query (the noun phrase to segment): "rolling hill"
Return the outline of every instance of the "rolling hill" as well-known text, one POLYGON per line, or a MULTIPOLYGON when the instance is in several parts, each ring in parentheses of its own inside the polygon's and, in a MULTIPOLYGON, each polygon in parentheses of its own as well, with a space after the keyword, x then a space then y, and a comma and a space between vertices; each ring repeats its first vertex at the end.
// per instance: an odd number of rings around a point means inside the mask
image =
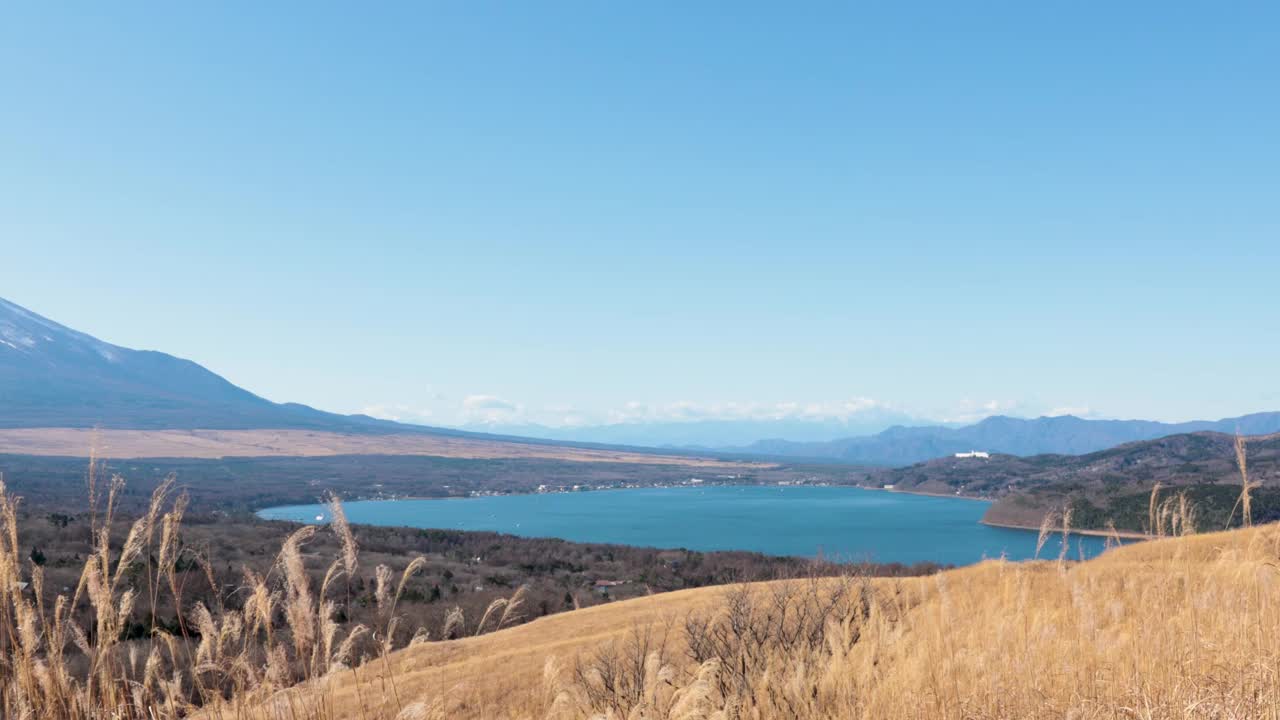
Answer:
POLYGON ((322 706, 332 717, 513 718, 584 719, 589 717, 698 718, 1098 718, 1139 717, 1156 719, 1272 717, 1280 696, 1273 669, 1280 654, 1266 630, 1277 621, 1280 609, 1267 592, 1280 579, 1273 560, 1280 529, 1266 527, 1160 540, 1121 547, 1083 563, 992 561, 923 578, 857 581, 857 603, 832 602, 840 581, 783 581, 665 593, 556 615, 481 636, 415 645, 381 660, 287 692, 248 717, 275 718, 278 707, 322 706), (795 608, 785 625, 771 625, 780 607, 795 608), (368 689, 395 686, 394 697, 368 689), (820 621, 804 622, 815 607, 820 621))

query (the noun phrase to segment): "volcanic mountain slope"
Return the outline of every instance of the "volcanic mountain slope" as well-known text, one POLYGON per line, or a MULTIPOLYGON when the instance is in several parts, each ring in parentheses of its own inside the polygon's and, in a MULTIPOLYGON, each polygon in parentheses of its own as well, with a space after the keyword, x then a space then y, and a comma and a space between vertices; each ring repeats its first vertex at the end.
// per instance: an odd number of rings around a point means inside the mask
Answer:
POLYGON ((0 298, 0 428, 39 427, 102 427, 141 429, 182 428, 233 429, 262 428, 286 428, 357 432, 405 431, 409 428, 363 416, 345 416, 319 411, 303 405, 274 403, 243 389, 194 362, 156 351, 140 351, 114 345, 67 327, 0 298))

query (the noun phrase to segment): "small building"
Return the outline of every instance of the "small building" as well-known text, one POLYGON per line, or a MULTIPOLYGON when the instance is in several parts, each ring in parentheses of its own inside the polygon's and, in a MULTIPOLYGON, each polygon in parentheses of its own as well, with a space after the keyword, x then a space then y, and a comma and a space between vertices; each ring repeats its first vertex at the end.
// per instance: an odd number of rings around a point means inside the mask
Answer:
POLYGON ((955 457, 960 459, 971 458, 989 459, 991 453, 984 451, 976 451, 954 453, 955 457))

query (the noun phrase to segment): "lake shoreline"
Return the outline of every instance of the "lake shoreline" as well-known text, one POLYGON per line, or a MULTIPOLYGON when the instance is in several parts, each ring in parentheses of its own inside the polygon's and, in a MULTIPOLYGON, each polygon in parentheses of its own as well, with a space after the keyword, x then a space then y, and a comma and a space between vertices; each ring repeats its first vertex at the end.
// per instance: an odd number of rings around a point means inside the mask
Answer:
MULTIPOLYGON (((1151 535, 1134 531, 1121 531, 1069 528, 1069 534, 1108 538, 1115 537, 1124 540, 1150 540, 1155 538, 1151 535)), ((979 523, 991 527, 1020 530, 1039 533, 1042 528, 1016 524, 994 522, 983 519, 979 523)), ((1062 534, 1060 528, 1055 528, 1050 531, 1050 535, 1062 534)))
MULTIPOLYGON (((572 495, 582 493, 624 492, 636 490, 667 489, 699 489, 733 487, 764 488, 788 488, 815 487, 846 488, 895 494, 995 503, 993 499, 979 496, 892 489, 854 484, 832 483, 777 484, 767 483, 750 484, 730 483, 707 483, 696 485, 678 483, 646 485, 633 487, 608 487, 574 491, 570 490, 527 491, 462 495, 436 495, 432 496, 404 495, 389 497, 361 497, 344 499, 343 502, 371 502, 469 500, 484 498, 559 495, 572 495)), ((252 511, 256 517, 262 512, 279 508, 309 506, 320 503, 298 503, 294 504, 269 506, 252 511)), ((1027 529, 1038 531, 1038 529, 1012 526, 1001 526, 1011 529, 1027 529)))
MULTIPOLYGON (((575 494, 574 491, 554 491, 550 492, 524 492, 474 496, 406 496, 390 498, 368 498, 351 502, 388 502, 430 500, 470 500, 485 497, 497 497, 575 494)), ((964 500, 993 503, 993 499, 967 495, 896 489, 858 485, 826 484, 807 487, 845 487, 868 491, 875 491, 893 494, 964 500)), ((1105 538, 1114 537, 1124 540, 1145 540, 1156 539, 1151 535, 1135 531, 1119 531, 1072 528, 1068 534, 1105 538)), ((982 518, 977 523, 988 527, 1038 533, 1041 527, 1010 523, 995 522, 982 518)), ((606 488, 583 491, 592 493, 662 488, 667 489, 707 487, 731 487, 728 485, 709 484, 704 486, 668 485, 649 486, 642 488, 606 488)), ((278 521, 282 519, 265 517, 260 513, 289 506, 277 506, 258 509, 254 514, 259 520, 278 521)), ((781 486, 760 484, 740 487, 806 487, 802 486, 781 486)), ((1060 534, 1060 529, 1054 529, 1051 534, 1060 534)))
MULTIPOLYGON (((1068 533, 1094 537, 1115 537, 1125 540, 1145 540, 1156 539, 1152 535, 1135 531, 1084 529, 1071 528, 1068 533)), ((981 497, 952 494, 859 486, 863 489, 876 490, 892 493, 973 500, 993 503, 993 500, 981 497)), ((1005 529, 1018 530, 1039 533, 1041 527, 990 521, 984 518, 978 522, 986 526, 1005 529)), ((1050 534, 1060 534, 1060 530, 1055 530, 1050 534)))
MULTIPOLYGON (((755 485, 720 486, 710 485, 698 487, 652 487, 569 493, 521 493, 469 498, 469 502, 439 504, 441 498, 355 501, 345 505, 348 522, 357 525, 387 525, 428 529, 495 532, 525 537, 557 538, 573 542, 701 551, 747 551, 779 556, 840 558, 844 560, 910 564, 921 561, 960 566, 1001 555, 1016 560, 1033 558, 1036 553, 1036 533, 1023 528, 995 528, 979 522, 989 502, 963 496, 906 492, 857 492, 876 488, 853 485, 791 486, 755 485), (960 497, 971 502, 950 502, 960 497)), ((322 524, 330 514, 324 505, 268 507, 256 513, 260 519, 322 524)), ((1104 551, 1101 537, 1086 540, 1086 552, 1092 556, 1104 551)))
POLYGON ((956 499, 993 503, 992 499, 977 496, 957 494, 929 492, 925 491, 906 490, 902 490, 880 487, 871 487, 855 485, 850 487, 856 487, 860 489, 907 495, 912 495, 943 498, 956 499))

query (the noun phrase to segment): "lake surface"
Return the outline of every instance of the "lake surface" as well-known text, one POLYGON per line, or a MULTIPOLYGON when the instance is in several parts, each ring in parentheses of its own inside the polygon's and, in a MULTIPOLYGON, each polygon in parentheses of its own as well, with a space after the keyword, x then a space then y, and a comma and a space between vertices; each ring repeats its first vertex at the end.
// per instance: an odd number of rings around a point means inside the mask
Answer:
MULTIPOLYGON (((814 556, 820 552, 831 559, 910 563, 928 561, 960 565, 1005 555, 1011 559, 1033 558, 1037 537, 1035 532, 988 527, 978 523, 990 503, 967 499, 923 496, 845 487, 714 486, 702 488, 658 488, 447 499, 361 501, 344 504, 350 522, 361 524, 501 532, 530 537, 556 537, 574 541, 699 550, 748 550, 777 555, 814 556)), ((311 523, 330 517, 324 505, 274 507, 259 512, 259 517, 311 523)), ((1070 558, 1098 555, 1105 548, 1103 538, 1074 536, 1070 540, 1070 558)), ((1040 557, 1056 558, 1061 548, 1059 535, 1048 540, 1040 557)))

